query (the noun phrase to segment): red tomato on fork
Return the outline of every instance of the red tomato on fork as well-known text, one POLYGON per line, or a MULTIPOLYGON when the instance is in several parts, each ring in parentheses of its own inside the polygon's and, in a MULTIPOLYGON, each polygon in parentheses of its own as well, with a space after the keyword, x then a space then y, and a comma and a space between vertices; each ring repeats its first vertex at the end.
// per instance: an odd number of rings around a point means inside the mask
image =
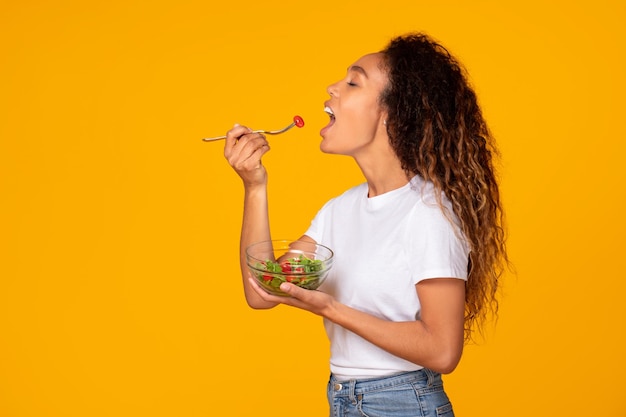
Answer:
POLYGON ((304 121, 301 116, 295 115, 297 116, 294 116, 293 120, 295 124, 298 128, 300 128, 304 126, 304 121))

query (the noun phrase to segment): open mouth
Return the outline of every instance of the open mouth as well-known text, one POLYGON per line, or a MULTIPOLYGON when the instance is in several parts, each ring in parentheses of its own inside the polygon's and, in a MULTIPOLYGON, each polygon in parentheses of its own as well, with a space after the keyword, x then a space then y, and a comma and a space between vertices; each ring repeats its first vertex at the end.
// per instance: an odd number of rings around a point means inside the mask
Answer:
POLYGON ((324 111, 324 112, 328 114, 330 118, 330 121, 329 126, 335 123, 335 116, 333 111, 329 106, 325 106, 324 111))
POLYGON ((324 111, 329 117, 330 121, 326 126, 321 129, 320 134, 323 137, 325 137, 327 132, 332 126, 335 122, 336 118, 334 112, 331 107, 326 104, 328 103, 323 103, 325 104, 324 111))

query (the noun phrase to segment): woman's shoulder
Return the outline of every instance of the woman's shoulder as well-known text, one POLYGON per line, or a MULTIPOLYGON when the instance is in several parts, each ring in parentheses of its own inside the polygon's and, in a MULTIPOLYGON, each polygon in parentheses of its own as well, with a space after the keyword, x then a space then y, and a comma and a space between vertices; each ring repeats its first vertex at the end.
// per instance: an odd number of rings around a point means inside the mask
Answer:
POLYGON ((331 199, 331 201, 342 201, 349 200, 362 197, 367 195, 367 183, 361 183, 349 188, 331 199))
POLYGON ((361 199, 364 194, 367 195, 367 183, 363 183, 354 186, 329 199, 322 207, 321 211, 327 211, 332 208, 339 207, 344 207, 349 204, 353 203, 361 199))

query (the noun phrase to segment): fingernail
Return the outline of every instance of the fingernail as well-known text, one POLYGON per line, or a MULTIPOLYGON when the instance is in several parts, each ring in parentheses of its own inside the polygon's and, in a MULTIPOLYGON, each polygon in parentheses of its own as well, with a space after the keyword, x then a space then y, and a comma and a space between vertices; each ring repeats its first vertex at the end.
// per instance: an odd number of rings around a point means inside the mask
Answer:
POLYGON ((241 125, 237 123, 235 123, 233 127, 237 127, 241 125))

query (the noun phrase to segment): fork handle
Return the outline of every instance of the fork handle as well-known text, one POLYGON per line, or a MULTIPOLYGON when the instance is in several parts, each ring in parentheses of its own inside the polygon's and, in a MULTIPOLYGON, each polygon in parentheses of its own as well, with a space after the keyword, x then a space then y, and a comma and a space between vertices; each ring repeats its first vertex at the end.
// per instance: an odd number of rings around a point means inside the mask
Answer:
POLYGON ((226 138, 226 136, 217 136, 219 137, 203 138, 202 140, 207 142, 214 141, 222 140, 226 138))
MULTIPOLYGON (((204 138, 201 140, 209 142, 212 141, 216 141, 225 139, 228 136, 216 136, 218 137, 204 138)), ((255 130, 251 132, 254 133, 273 134, 277 134, 277 132, 274 132, 262 130, 255 130)))

